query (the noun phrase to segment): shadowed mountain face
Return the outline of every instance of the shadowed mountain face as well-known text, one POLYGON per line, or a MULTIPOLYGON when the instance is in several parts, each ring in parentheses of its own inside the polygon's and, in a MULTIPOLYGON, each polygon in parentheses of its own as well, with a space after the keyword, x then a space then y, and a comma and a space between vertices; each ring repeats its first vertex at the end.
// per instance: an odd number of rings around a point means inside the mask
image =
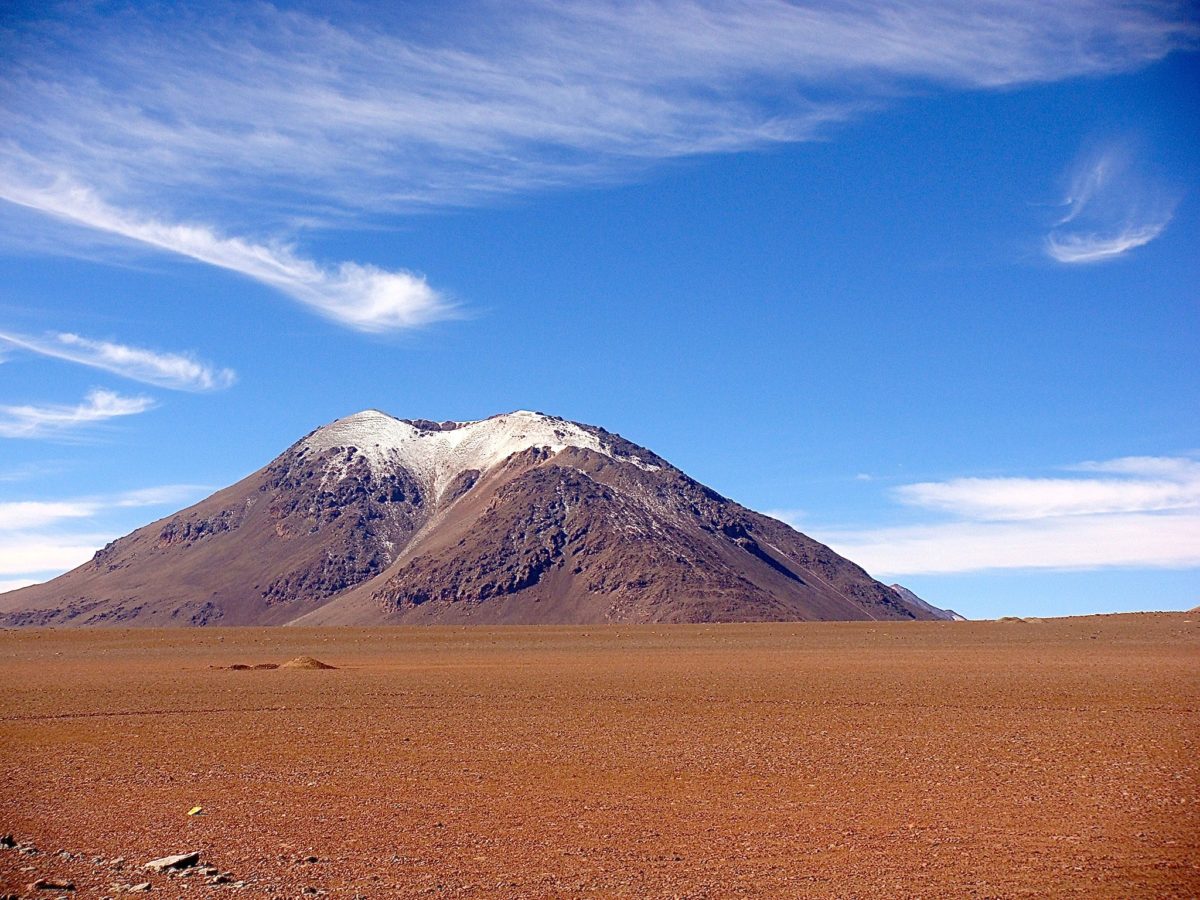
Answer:
POLYGON ((939 618, 933 608, 913 603, 811 538, 720 496, 648 451, 599 428, 523 411, 470 423, 408 421, 367 410, 314 431, 261 470, 189 508, 138 530, 98 551, 93 560, 56 579, 0 596, 0 624, 250 625, 271 624, 688 622, 939 618))

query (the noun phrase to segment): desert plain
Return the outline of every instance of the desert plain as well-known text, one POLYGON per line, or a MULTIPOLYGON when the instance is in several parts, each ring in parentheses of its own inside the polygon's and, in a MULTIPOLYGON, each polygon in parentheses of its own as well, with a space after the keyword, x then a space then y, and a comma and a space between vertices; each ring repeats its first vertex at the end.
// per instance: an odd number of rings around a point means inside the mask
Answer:
POLYGON ((1162 613, 1026 621, 572 627, 7 630, 0 639, 0 831, 37 851, 0 850, 0 895, 104 897, 148 883, 151 896, 226 897, 1043 897, 1196 897, 1200 889, 1200 614, 1162 613), (145 872, 142 862, 194 849, 229 881, 145 872), (313 656, 336 669, 232 669, 313 656), (73 891, 31 889, 36 880, 75 886, 73 891))

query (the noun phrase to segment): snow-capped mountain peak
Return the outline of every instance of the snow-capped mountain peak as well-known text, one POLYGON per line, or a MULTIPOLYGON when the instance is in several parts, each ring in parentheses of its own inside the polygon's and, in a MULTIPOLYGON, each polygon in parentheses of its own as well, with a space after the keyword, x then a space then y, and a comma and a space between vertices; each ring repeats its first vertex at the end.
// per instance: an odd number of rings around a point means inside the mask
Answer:
MULTIPOLYGON (((638 458, 619 455, 594 432, 568 420, 535 412, 522 410, 474 421, 437 423, 424 420, 403 420, 374 409, 369 409, 338 420, 315 431, 302 442, 303 448, 317 454, 336 448, 354 448, 376 472, 399 465, 418 478, 435 499, 463 472, 469 470, 485 471, 501 463, 513 454, 534 447, 546 448, 554 454, 570 446, 586 449, 647 468, 638 458)), ((345 464, 331 461, 331 467, 345 464)))
POLYGON ((938 617, 785 524, 750 511, 688 477, 648 450, 602 428, 523 410, 472 422, 402 420, 377 410, 367 410, 318 428, 247 477, 192 506, 117 539, 71 573, 0 597, 0 625, 101 624, 274 624, 686 622, 830 619, 889 620, 938 617))

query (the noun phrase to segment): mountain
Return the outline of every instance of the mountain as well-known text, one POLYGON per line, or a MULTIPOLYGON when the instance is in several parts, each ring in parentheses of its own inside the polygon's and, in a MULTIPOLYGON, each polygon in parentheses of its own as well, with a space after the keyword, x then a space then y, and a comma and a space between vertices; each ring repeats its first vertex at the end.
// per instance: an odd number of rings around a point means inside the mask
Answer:
POLYGON ((87 563, 47 583, 0 595, 0 625, 229 625, 280 624, 689 622, 791 620, 929 619, 938 612, 872 579, 862 569, 783 523, 740 506, 690 478, 657 455, 603 429, 524 410, 469 423, 402 420, 371 409, 314 430, 256 473, 192 506, 107 545, 87 563))
POLYGON ((965 617, 950 609, 941 609, 930 604, 909 589, 899 584, 889 585, 906 603, 911 608, 921 610, 929 614, 932 619, 950 621, 968 621, 965 617))

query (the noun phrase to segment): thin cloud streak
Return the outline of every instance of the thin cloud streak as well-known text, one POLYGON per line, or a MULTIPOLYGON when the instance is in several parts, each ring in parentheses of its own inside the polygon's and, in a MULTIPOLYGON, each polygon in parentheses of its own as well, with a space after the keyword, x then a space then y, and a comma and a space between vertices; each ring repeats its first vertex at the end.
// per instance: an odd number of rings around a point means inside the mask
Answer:
POLYGON ((1089 264, 1113 260, 1153 241, 1163 233, 1171 221, 1177 200, 1161 185, 1141 171, 1132 149, 1113 143, 1089 157, 1080 158, 1071 172, 1069 189, 1061 204, 1067 210, 1044 239, 1044 250, 1049 257, 1063 264, 1089 264))
POLYGON ((1123 512, 1149 512, 1200 507, 1200 463, 1189 459, 1149 460, 1142 459, 1142 466, 1171 462, 1173 466, 1160 465, 1155 477, 1147 477, 1147 470, 1134 465, 1132 460, 1113 461, 1107 469, 1094 469, 1135 477, 1115 478, 966 478, 906 485, 896 488, 893 494, 904 504, 950 513, 967 518, 990 520, 1013 520, 1123 512))
POLYGON ((1187 456, 1174 457, 1130 456, 1108 460, 1083 462, 1066 468, 1071 471, 1125 475, 1146 478, 1166 478, 1178 481, 1192 481, 1200 476, 1200 460, 1187 456))
POLYGON ((1200 30, 1177 3, 1092 0, 1033 8, 1018 0, 915 2, 823 5, 760 0, 716 4, 692 0, 452 5, 441 7, 434 32, 406 21, 404 5, 368 9, 370 25, 270 6, 217 3, 195 14, 185 6, 56 6, 44 21, 29 13, 0 32, 0 95, 7 139, 0 143, 0 197, 59 219, 241 274, 267 285, 346 327, 374 333, 409 328, 453 315, 453 305, 417 273, 353 261, 322 266, 284 239, 260 240, 235 235, 284 234, 402 211, 486 202, 511 194, 628 178, 663 160, 823 138, 830 128, 932 83, 956 89, 985 89, 1131 70, 1200 42, 1200 30))
POLYGON ((1163 233, 1169 221, 1169 217, 1163 221, 1129 228, 1116 234, 1104 235, 1092 233, 1065 235, 1052 234, 1046 238, 1046 252, 1058 262, 1070 264, 1100 262, 1116 258, 1133 249, 1146 245, 1163 233))
POLYGON ((46 580, 87 561, 97 550, 116 537, 132 529, 122 526, 127 510, 163 506, 177 507, 194 501, 211 489, 200 485, 170 484, 130 490, 112 494, 66 498, 52 501, 0 501, 0 577, 0 592, 46 580))
POLYGON ((207 489, 196 485, 165 485, 115 494, 47 501, 0 501, 0 533, 40 528, 74 519, 90 518, 109 510, 146 507, 182 502, 207 489))
POLYGON ((1015 522, 965 522, 848 532, 822 532, 819 537, 836 551, 861 564, 876 577, 945 574, 1007 569, 1097 569, 1115 567, 1188 568, 1200 566, 1200 512, 1161 514, 1128 514, 1053 518, 1015 522))
POLYGON ((9 32, 6 73, 0 79, 7 101, 9 173, 31 171, 31 160, 88 186, 105 185, 108 200, 125 209, 150 209, 169 201, 178 211, 164 220, 186 221, 197 206, 221 208, 236 231, 324 208, 326 218, 489 200, 499 195, 624 176, 659 160, 748 149, 824 136, 830 123, 854 118, 903 92, 936 83, 954 88, 989 89, 1134 69, 1198 42, 1198 28, 1178 3, 1096 0, 1031 7, 1027 2, 888 2, 828 5, 755 0, 716 4, 689 0, 666 1, 446 5, 440 35, 417 30, 396 7, 373 11, 371 26, 260 5, 212 5, 200 16, 175 7, 77 8, 67 21, 21 22, 9 32))
POLYGON ((76 501, 17 501, 15 502, 0 502, 0 532, 40 527, 67 519, 88 517, 96 511, 95 505, 76 501))
POLYGON ((54 573, 50 577, 73 568, 89 560, 98 548, 103 546, 115 536, 109 533, 65 534, 45 534, 31 533, 6 538, 0 545, 0 575, 17 577, 28 580, 47 573, 54 573))
POLYGON ((138 414, 155 407, 154 401, 146 397, 130 397, 102 389, 96 389, 89 392, 82 403, 73 406, 59 404, 39 406, 29 405, 0 405, 0 437, 13 438, 38 438, 68 434, 80 428, 97 424, 113 418, 138 414))
POLYGON ((233 369, 214 367, 185 354, 159 352, 108 341, 93 340, 71 333, 57 333, 38 338, 0 331, 0 341, 42 355, 75 363, 110 372, 137 381, 169 389, 192 391, 209 391, 227 388, 237 380, 233 369))
POLYGON ((1078 477, 1030 478, 964 478, 904 485, 892 490, 892 496, 904 505, 956 517, 953 521, 929 522, 875 529, 834 529, 820 532, 819 539, 878 575, 944 574, 1001 569, 1092 569, 1119 566, 1182 568, 1200 566, 1200 461, 1190 457, 1127 457, 1072 466, 1078 477))
POLYGON ((784 509, 773 509, 763 510, 763 514, 787 524, 795 528, 801 528, 800 524, 807 516, 806 510, 794 508, 786 508, 784 509))
POLYGON ((325 316, 357 330, 373 332, 412 327, 450 315, 451 305, 426 284, 423 277, 404 271, 393 272, 348 262, 327 269, 299 256, 289 246, 257 244, 237 238, 222 237, 204 225, 173 224, 146 218, 111 207, 85 188, 60 181, 46 190, 0 182, 0 197, 5 200, 227 270, 233 271, 276 289, 325 316))
POLYGON ((0 483, 9 482, 22 482, 31 480, 64 471, 66 467, 61 461, 41 460, 37 462, 29 463, 8 469, 0 470, 0 483))

